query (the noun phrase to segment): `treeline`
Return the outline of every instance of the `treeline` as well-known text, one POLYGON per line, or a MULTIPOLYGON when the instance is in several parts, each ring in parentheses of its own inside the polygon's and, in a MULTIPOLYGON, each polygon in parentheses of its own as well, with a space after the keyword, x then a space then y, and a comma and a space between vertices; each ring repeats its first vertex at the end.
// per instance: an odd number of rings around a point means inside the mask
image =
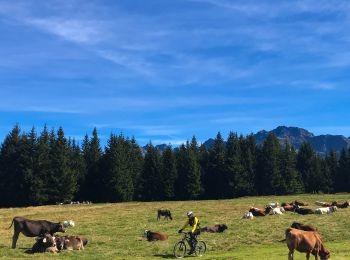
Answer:
POLYGON ((34 128, 28 133, 22 132, 17 124, 1 143, 0 160, 0 207, 53 204, 67 200, 102 202, 173 200, 222 199, 253 195, 276 195, 321 192, 325 193, 342 192, 350 192, 350 150, 343 150, 339 156, 333 150, 325 157, 320 157, 309 143, 304 143, 297 153, 287 142, 282 146, 272 133, 261 146, 257 146, 253 135, 241 136, 231 132, 225 141, 219 132, 210 150, 203 145, 199 145, 195 137, 175 149, 169 146, 161 152, 150 143, 145 151, 137 144, 135 139, 113 134, 109 137, 106 147, 102 150, 96 128, 90 138, 87 134, 80 145, 75 140, 65 137, 63 129, 49 131, 46 126, 38 136, 34 128))

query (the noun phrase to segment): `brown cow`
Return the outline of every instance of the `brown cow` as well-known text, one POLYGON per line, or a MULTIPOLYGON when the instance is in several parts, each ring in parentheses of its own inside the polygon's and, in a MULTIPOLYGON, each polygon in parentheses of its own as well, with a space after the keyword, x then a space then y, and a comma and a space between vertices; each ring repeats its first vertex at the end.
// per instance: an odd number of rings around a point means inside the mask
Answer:
POLYGON ((281 207, 283 207, 285 211, 294 211, 296 206, 288 203, 284 203, 284 206, 281 207))
POLYGON ((251 207, 249 211, 250 212, 254 215, 252 216, 266 216, 264 215, 268 214, 268 212, 266 213, 267 210, 265 208, 265 210, 252 207, 251 207))
POLYGON ((223 224, 215 224, 217 225, 206 227, 204 227, 199 230, 202 232, 217 233, 221 233, 223 232, 227 229, 228 229, 227 225, 223 224))
POLYGON ((168 239, 168 236, 167 235, 156 232, 148 231, 150 230, 145 230, 144 235, 147 239, 149 242, 154 241, 164 241, 168 239))
POLYGON ((322 260, 326 260, 330 258, 330 252, 325 248, 320 235, 314 232, 295 229, 293 228, 288 228, 285 233, 287 246, 289 250, 288 256, 288 260, 293 260, 294 251, 296 250, 303 253, 306 253, 306 259, 309 260, 310 256, 310 253, 315 256, 315 260, 318 260, 318 254, 322 260))
POLYGON ((87 245, 88 241, 87 239, 79 237, 80 236, 56 236, 55 239, 56 245, 59 251, 60 250, 83 250, 85 245, 87 245))
POLYGON ((293 222, 291 226, 293 228, 306 231, 315 231, 318 229, 310 225, 306 224, 299 223, 297 222, 293 222))
POLYGON ((295 200, 294 203, 294 205, 301 206, 308 206, 308 204, 307 203, 295 200))

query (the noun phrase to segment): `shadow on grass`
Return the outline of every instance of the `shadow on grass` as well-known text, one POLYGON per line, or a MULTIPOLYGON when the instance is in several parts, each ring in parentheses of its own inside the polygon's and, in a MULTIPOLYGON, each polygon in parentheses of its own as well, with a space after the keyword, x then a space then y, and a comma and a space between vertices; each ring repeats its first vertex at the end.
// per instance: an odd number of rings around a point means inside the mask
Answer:
MULTIPOLYGON (((157 257, 168 259, 175 259, 177 258, 173 255, 175 254, 156 254, 152 256, 157 257)), ((189 258, 198 257, 195 255, 185 255, 184 259, 185 258, 189 258)))

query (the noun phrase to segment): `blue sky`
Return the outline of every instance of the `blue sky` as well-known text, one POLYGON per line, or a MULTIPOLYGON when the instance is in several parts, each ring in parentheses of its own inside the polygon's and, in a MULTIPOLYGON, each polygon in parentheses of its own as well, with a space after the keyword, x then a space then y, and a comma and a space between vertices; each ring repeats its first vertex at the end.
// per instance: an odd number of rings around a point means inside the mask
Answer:
POLYGON ((33 0, 9 1, 0 0, 0 140, 2 141, 17 122, 24 131, 29 131, 34 125, 39 133, 45 124, 56 129, 62 125, 66 135, 80 140, 96 126, 103 144, 112 132, 132 136, 142 145, 151 141, 155 144, 166 143, 179 144, 195 135, 200 142, 214 136, 220 130, 225 138, 230 131, 246 134, 264 129, 270 130, 279 125, 303 127, 317 134, 341 134, 350 137, 350 88, 350 1, 277 1, 181 0, 99 0, 93 1, 77 0, 63 1, 59 0, 37 1, 33 0))

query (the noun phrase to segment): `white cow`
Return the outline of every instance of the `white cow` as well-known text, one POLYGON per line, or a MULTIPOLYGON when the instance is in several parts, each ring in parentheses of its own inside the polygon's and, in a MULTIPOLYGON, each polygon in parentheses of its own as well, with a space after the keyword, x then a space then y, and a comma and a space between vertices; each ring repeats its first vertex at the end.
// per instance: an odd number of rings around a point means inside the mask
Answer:
POLYGON ((269 207, 269 206, 273 208, 276 208, 280 206, 281 205, 277 202, 271 202, 273 203, 269 203, 265 206, 268 207, 269 207))
POLYGON ((271 215, 283 215, 283 214, 285 211, 283 207, 275 207, 277 208, 273 208, 269 213, 271 215))
POLYGON ((334 212, 337 211, 337 207, 336 206, 332 206, 330 207, 326 207, 318 208, 315 210, 315 214, 329 214, 334 212))
POLYGON ((252 213, 253 212, 248 212, 250 211, 246 212, 245 212, 241 219, 253 219, 254 217, 252 213))

